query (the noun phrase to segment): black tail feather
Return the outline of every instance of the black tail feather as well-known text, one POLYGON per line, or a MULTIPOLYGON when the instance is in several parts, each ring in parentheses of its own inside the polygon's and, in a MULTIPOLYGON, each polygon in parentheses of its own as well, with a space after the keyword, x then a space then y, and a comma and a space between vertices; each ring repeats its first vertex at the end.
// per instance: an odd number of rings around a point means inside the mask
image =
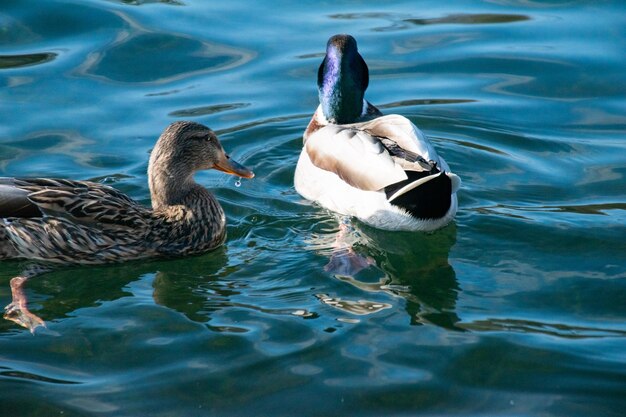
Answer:
MULTIPOLYGON (((451 203, 452 184, 450 178, 442 171, 438 176, 395 198, 392 202, 393 205, 403 208, 413 216, 419 219, 437 219, 443 217, 449 210, 451 203)), ((437 172, 425 172, 406 171, 408 179, 385 187, 385 192, 388 199, 398 190, 413 182, 437 172)))

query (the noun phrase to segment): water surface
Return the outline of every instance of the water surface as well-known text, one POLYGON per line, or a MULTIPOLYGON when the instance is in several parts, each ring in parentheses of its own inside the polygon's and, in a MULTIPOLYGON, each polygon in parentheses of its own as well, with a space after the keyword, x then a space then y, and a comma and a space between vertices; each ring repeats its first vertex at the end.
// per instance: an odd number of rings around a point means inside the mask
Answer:
MULTIPOLYGON (((452 415, 483 416, 621 416, 626 408, 626 74, 626 9, 621 1, 398 1, 382 2, 340 1, 311 3, 275 2, 131 1, 3 0, 0 10, 0 175, 68 177, 106 182, 148 204, 146 173, 148 154, 161 130, 170 122, 187 118, 214 128, 233 157, 253 168, 258 177, 235 188, 235 178, 212 172, 198 174, 197 180, 214 191, 228 215, 227 245, 211 253, 187 259, 61 269, 28 282, 31 306, 49 325, 34 335, 8 321, 0 321, 0 416, 381 416, 452 415), (343 32, 354 34, 371 73, 367 98, 386 112, 401 113, 421 127, 463 182, 456 222, 434 234, 382 232, 348 220, 350 247, 372 265, 352 276, 327 272, 342 219, 300 198, 291 185, 305 127, 317 104, 316 75, 328 36, 343 32)), ((21 271, 20 262, 0 263, 0 303, 9 304, 9 279, 21 271)))

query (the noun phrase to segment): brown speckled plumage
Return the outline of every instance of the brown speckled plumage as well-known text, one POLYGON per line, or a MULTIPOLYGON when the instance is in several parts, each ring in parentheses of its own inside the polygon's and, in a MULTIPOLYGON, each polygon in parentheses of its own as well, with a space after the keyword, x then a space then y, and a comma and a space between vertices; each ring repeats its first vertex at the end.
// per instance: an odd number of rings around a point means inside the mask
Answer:
POLYGON ((61 264, 97 264, 161 256, 177 256, 203 252, 215 248, 223 241, 225 233, 225 217, 223 211, 213 195, 198 185, 189 191, 179 204, 161 207, 152 210, 139 204, 115 190, 105 185, 83 181, 40 179, 11 179, 13 186, 28 193, 24 195, 42 211, 42 216, 25 218, 8 217, 0 219, 0 259, 17 258, 61 264))
MULTIPOLYGON (((58 179, 32 179, 10 178, 0 179, 0 195, 11 197, 0 201, 0 259, 18 258, 64 264, 94 264, 162 256, 178 256, 204 252, 220 245, 225 238, 225 218, 223 210, 213 195, 193 180, 193 175, 197 170, 214 168, 228 159, 214 133, 200 124, 189 122, 177 122, 169 126, 160 137, 150 159, 149 178, 153 209, 141 205, 115 189, 99 183, 58 179), (7 212, 10 201, 12 211, 16 206, 39 214, 16 217, 7 212)), ((245 171, 240 171, 238 175, 247 176, 245 171)))
MULTIPOLYGON (((152 152, 148 172, 152 208, 145 207, 113 188, 95 182, 52 179, 0 178, 0 259, 21 259, 52 264, 98 264, 156 257, 167 257, 197 254, 216 248, 225 240, 226 222, 224 212, 213 194, 195 182, 193 176, 196 171, 214 168, 232 174, 251 179, 254 174, 228 157, 214 133, 208 127, 192 122, 175 122, 165 129, 152 152)), ((15 301, 6 309, 17 307, 15 301)), ((32 323, 19 323, 31 328, 32 323)), ((28 278, 21 277, 20 284, 28 278)))

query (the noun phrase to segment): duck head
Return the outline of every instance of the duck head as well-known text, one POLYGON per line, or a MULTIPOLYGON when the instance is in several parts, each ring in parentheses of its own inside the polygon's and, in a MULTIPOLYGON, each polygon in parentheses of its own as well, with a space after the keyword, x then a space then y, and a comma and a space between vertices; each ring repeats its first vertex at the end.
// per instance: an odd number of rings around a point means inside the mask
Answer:
POLYGON ((324 115, 329 122, 337 124, 355 123, 362 114, 364 94, 369 82, 368 67, 358 51, 356 41, 352 36, 345 34, 339 34, 332 37, 328 40, 325 57, 318 71, 318 89, 320 102, 324 115))
POLYGON ((179 204, 184 196, 194 184, 193 175, 200 170, 216 169, 229 174, 245 178, 253 178, 255 173, 232 159, 226 153, 215 133, 207 127, 198 123, 187 121, 179 121, 171 124, 165 129, 159 138, 151 154, 148 170, 149 184, 152 197, 153 209, 163 205, 179 204))

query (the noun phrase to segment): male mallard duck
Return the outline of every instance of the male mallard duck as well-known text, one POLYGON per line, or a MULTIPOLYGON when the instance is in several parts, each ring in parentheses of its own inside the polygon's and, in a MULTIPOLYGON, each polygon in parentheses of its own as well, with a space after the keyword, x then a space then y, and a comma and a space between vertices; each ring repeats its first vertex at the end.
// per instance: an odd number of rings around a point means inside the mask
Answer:
MULTIPOLYGON (((183 121, 173 123, 164 130, 151 154, 148 170, 148 178, 152 204, 151 209, 138 203, 111 187, 94 182, 53 179, 0 178, 0 260, 19 258, 46 264, 97 264, 164 256, 168 257, 202 253, 220 245, 225 239, 226 222, 224 213, 215 196, 194 181, 193 174, 200 170, 215 169, 245 178, 253 178, 253 172, 228 157, 214 132, 201 124, 183 121)), ((37 274, 37 270, 12 279, 13 302, 7 306, 5 316, 31 329, 44 322, 28 311, 21 286, 29 277, 37 274)))
POLYGON ((377 108, 363 98, 369 82, 368 67, 358 51, 356 41, 351 35, 335 35, 328 40, 325 58, 319 68, 317 80, 320 104, 313 116, 303 136, 304 144, 294 176, 295 188, 302 196, 338 213, 354 216, 369 224, 382 229, 431 231, 444 226, 452 220, 457 210, 457 191, 461 182, 459 177, 451 173, 447 163, 441 158, 421 131, 408 119, 399 115, 383 115, 377 108))

